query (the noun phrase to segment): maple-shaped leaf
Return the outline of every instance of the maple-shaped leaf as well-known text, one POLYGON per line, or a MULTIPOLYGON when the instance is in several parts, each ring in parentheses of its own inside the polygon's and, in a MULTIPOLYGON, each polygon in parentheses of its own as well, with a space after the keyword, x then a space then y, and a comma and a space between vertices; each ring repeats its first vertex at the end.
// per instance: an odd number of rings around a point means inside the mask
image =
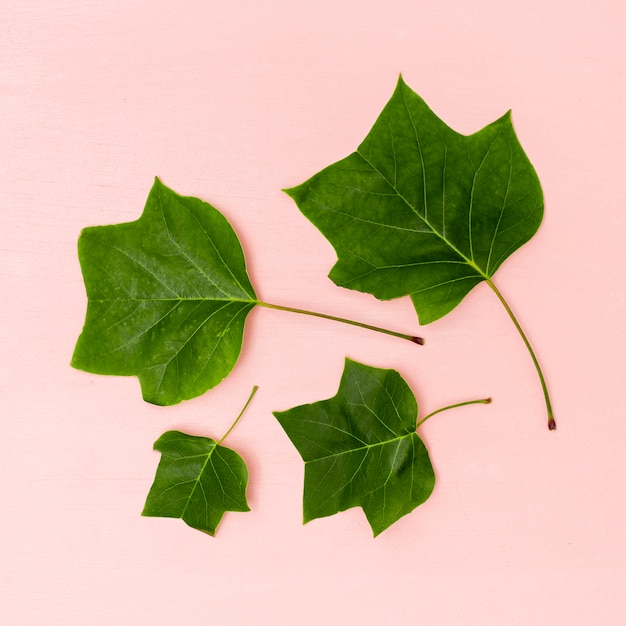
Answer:
POLYGON ((515 134, 509 113, 472 135, 464 136, 449 128, 400 77, 395 92, 357 151, 323 170, 301 185, 287 190, 305 216, 322 232, 335 248, 338 259, 329 276, 338 285, 370 293, 383 300, 410 295, 421 323, 426 324, 440 318, 456 307, 469 291, 481 281, 488 281, 506 258, 534 235, 542 220, 543 198, 539 180, 515 134))
POLYGON ((79 241, 79 256, 88 298, 88 305, 84 328, 75 348, 72 364, 76 368, 99 374, 134 375, 139 378, 144 399, 155 404, 169 405, 200 395, 217 384, 232 370, 240 354, 245 319, 256 303, 256 296, 247 274, 243 251, 234 231, 222 214, 209 204, 193 197, 182 197, 161 183, 157 177, 141 217, 134 222, 83 229, 79 241))
POLYGON ((219 444, 212 439, 190 435, 176 431, 167 431, 155 443, 153 448, 162 454, 153 484, 148 495, 142 515, 147 516, 180 518, 190 526, 214 536, 225 511, 245 512, 250 510, 246 498, 248 474, 245 462, 236 452, 219 444))
POLYGON ((143 214, 135 222, 86 228, 79 237, 78 251, 88 298, 86 320, 72 359, 72 365, 78 369, 100 374, 134 375, 139 378, 144 399, 155 404, 168 405, 198 396, 219 383, 234 367, 241 350, 246 317, 255 306, 332 320, 401 338, 419 344, 424 343, 420 337, 318 312, 278 305, 258 300, 248 277, 242 248, 236 234, 224 216, 209 204, 194 197, 183 197, 166 187, 157 178, 147 200, 143 214))
POLYGON ((434 487, 435 477, 426 447, 416 432, 418 411, 414 394, 397 371, 369 367, 346 358, 344 371, 337 394, 332 398, 274 414, 305 462, 304 494, 303 499, 304 523, 354 507, 361 506, 376 537, 401 517, 411 512, 429 497, 434 487))
POLYGON ((537 358, 519 322, 492 279, 495 272, 509 256, 536 233, 543 216, 543 195, 537 174, 520 145, 512 125, 510 112, 474 134, 465 136, 449 128, 400 77, 394 93, 365 139, 354 153, 323 170, 299 186, 285 190, 295 201, 302 212, 333 245, 338 259, 329 275, 336 284, 372 294, 380 299, 391 299, 409 295, 422 324, 433 322, 453 310, 475 285, 485 281, 500 300, 528 348, 540 380, 546 404, 549 429, 556 428, 546 383, 537 358))

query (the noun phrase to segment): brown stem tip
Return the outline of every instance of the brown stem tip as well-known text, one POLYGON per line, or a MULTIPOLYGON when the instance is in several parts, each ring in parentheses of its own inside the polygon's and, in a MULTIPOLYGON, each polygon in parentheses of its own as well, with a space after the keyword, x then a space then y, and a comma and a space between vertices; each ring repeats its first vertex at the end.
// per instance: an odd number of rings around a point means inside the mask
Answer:
POLYGON ((411 341, 419 345, 424 345, 424 340, 422 337, 414 336, 412 338, 411 336, 411 341))
POLYGON ((556 423, 554 417, 550 416, 548 424, 549 430, 556 430, 556 423))

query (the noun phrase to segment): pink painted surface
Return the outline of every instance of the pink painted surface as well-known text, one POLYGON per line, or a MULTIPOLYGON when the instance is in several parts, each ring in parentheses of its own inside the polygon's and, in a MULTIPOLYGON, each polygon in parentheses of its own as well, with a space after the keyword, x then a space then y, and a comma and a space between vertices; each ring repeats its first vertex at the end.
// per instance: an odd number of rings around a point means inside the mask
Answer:
POLYGON ((3 305, 0 309, 0 623, 21 625, 252 624, 477 624, 623 624, 626 611, 626 473, 624 399, 624 265, 626 10, 618 0, 522 1, 251 2, 33 1, 0 1, 0 277, 3 305), (337 288, 325 277, 335 258, 332 249, 281 191, 354 150, 392 92, 399 72, 454 129, 470 134, 511 108, 516 129, 543 182, 546 216, 538 235, 500 268, 497 281, 524 323, 546 370, 559 428, 552 434, 545 425, 543 401, 531 361, 502 308, 487 287, 478 287, 452 315, 419 331, 428 339, 423 347, 318 320, 261 309, 252 314, 240 363, 224 384, 200 398, 168 409, 143 404, 136 380, 83 374, 68 366, 87 302, 75 253, 81 227, 137 219, 155 175, 183 194, 201 196, 224 212, 240 234, 257 291, 264 298, 413 332, 418 324, 408 299, 382 303, 366 295, 337 288), (439 477, 435 492, 427 503, 374 540, 360 509, 301 526, 302 462, 270 412, 331 396, 337 388, 344 357, 402 372, 426 413, 451 402, 492 395, 493 405, 469 407, 435 417, 422 428, 439 477), (221 436, 256 383, 261 390, 228 443, 248 461, 250 514, 227 514, 215 540, 178 521, 139 517, 158 459, 151 443, 171 427, 209 436, 221 436))

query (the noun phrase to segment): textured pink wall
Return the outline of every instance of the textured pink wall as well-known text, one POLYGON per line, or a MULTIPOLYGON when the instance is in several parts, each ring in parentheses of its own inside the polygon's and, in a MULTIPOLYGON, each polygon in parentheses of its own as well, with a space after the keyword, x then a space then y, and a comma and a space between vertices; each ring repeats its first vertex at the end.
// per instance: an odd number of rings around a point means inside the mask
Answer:
POLYGON ((624 355, 624 97, 626 93, 625 8, 618 0, 496 2, 491 0, 295 2, 19 1, 0 1, 0 277, 3 305, 0 309, 0 612, 2 624, 36 625, 238 624, 393 624, 402 620, 432 625, 623 624, 626 607, 624 355), (478 287, 452 315, 419 331, 428 339, 425 348, 318 320, 258 309, 251 317, 242 358, 231 378, 201 398, 166 409, 142 403, 136 380, 95 376, 72 370, 68 365, 86 305, 75 242, 83 226, 132 220, 139 216, 154 175, 181 193, 200 196, 223 210, 242 238, 256 291, 267 300, 311 308, 399 329, 418 330, 409 299, 381 303, 366 295, 337 288, 326 277, 335 253, 280 189, 296 184, 356 148, 392 92, 399 72, 455 130, 470 134, 511 108, 516 130, 542 181, 546 199, 545 222, 536 237, 501 268, 497 279, 534 341, 549 380, 559 429, 551 434, 545 426, 543 401, 530 358, 490 290, 478 287), (270 412, 334 395, 345 356, 404 374, 426 413, 450 402, 493 395, 493 405, 469 407, 435 417, 422 428, 439 477, 432 499, 374 541, 360 509, 301 526, 302 462, 270 412), (214 540, 177 521, 139 517, 158 459, 151 443, 172 427, 215 437, 225 431, 255 383, 261 390, 228 443, 242 454, 250 467, 249 514, 227 514, 214 540))

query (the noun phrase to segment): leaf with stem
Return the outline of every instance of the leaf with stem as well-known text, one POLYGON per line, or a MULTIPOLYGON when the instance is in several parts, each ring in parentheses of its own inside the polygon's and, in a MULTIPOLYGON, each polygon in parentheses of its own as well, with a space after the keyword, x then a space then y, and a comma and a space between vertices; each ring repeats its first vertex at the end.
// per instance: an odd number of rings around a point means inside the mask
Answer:
POLYGON ((221 445, 239 421, 258 389, 255 385, 242 410, 232 425, 219 441, 203 437, 193 436, 177 431, 167 431, 155 442, 154 448, 162 454, 153 484, 148 495, 142 515, 147 516, 180 518, 190 526, 214 536, 225 511, 246 512, 250 510, 247 503, 246 494, 248 472, 244 461, 236 452, 221 445))
POLYGON ((409 295, 422 324, 433 322, 453 310, 474 287, 484 281, 494 292, 509 315, 530 353, 542 386, 550 430, 556 427, 545 379, 537 358, 516 316, 493 281, 493 274, 509 256, 535 234, 543 217, 543 195, 538 177, 517 139, 509 113, 472 135, 462 135, 449 128, 400 77, 395 91, 367 136, 355 152, 324 169, 299 186, 285 190, 295 201, 302 212, 322 233, 335 249, 338 259, 329 275, 337 285, 370 293, 383 300, 409 295))
POLYGON ((489 403, 491 399, 471 400, 437 410, 418 421, 418 407, 414 396, 407 384, 397 371, 372 367, 347 359, 337 395, 329 399, 297 407, 274 414, 305 462, 303 505, 304 523, 357 506, 362 507, 375 536, 428 499, 434 487, 435 476, 426 447, 415 430, 430 417, 445 410, 470 404, 489 403))
POLYGON ((259 300, 248 277, 243 251, 235 232, 223 215, 211 205, 196 198, 180 196, 156 179, 141 217, 134 222, 85 228, 79 239, 79 256, 88 298, 86 320, 72 357, 72 365, 79 369, 99 374, 134 375, 139 378, 144 399, 154 404, 169 405, 198 396, 219 383, 233 369, 241 352, 245 321, 251 310, 256 306, 332 320, 395 336, 416 343, 423 343, 419 337, 322 313, 273 304, 259 300))

